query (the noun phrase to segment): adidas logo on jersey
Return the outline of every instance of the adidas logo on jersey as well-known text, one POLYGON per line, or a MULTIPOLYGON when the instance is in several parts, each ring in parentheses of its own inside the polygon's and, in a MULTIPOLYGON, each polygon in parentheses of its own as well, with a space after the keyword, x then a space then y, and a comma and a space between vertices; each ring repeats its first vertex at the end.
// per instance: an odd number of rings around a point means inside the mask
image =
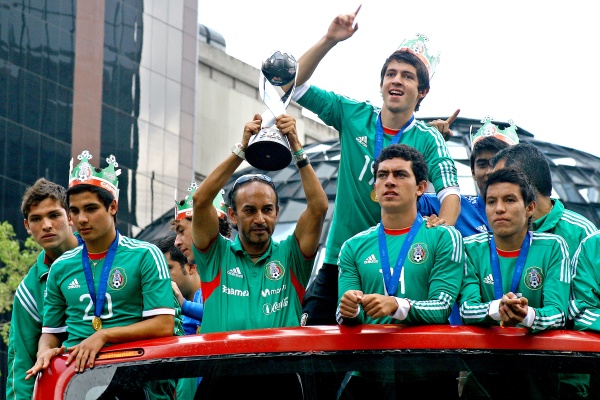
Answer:
POLYGON ((80 286, 77 279, 76 278, 68 285, 68 289, 73 289, 80 288, 80 286))
POLYGON ((488 230, 486 225, 481 225, 477 227, 476 226, 476 230, 483 233, 483 232, 487 232, 488 230))
POLYGON ((492 274, 489 274, 489 275, 485 277, 483 281, 486 284, 494 285, 494 280, 492 274))
POLYGON ((357 142, 364 146, 366 149, 367 145, 367 136, 361 136, 356 138, 357 142))
POLYGON ((368 258, 364 260, 364 264, 369 264, 378 263, 378 261, 375 256, 374 254, 373 254, 368 257, 368 258))
POLYGON ((238 278, 243 278, 243 275, 239 267, 234 267, 227 272, 227 274, 238 278))

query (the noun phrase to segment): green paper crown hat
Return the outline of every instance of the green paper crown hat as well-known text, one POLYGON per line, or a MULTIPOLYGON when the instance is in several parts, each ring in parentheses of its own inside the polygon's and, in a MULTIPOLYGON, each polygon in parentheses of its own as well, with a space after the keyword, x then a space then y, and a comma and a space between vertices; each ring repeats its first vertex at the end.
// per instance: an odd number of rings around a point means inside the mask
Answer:
MULTIPOLYGON (((199 186, 196 182, 192 182, 188 190, 188 194, 183 201, 177 201, 176 197, 177 195, 177 190, 175 193, 175 220, 180 220, 192 216, 193 212, 193 195, 199 186)), ((222 217, 226 216, 227 208, 223 199, 224 190, 222 188, 213 201, 213 205, 215 208, 219 216, 222 217)))
POLYGON ((516 132, 517 128, 512 120, 508 120, 510 126, 504 129, 499 128, 498 126, 492 123, 492 116, 486 116, 481 122, 484 124, 473 134, 471 125, 470 137, 471 135, 471 148, 473 148, 476 143, 486 137, 493 137, 509 144, 510 145, 514 145, 519 143, 519 139, 516 132))
POLYGON ((433 77, 436 68, 439 63, 440 59, 440 53, 434 56, 430 56, 427 50, 426 43, 429 39, 423 34, 417 33, 416 38, 412 39, 405 39, 400 45, 396 51, 401 51, 410 52, 417 56, 421 60, 428 70, 430 79, 433 77))
POLYGON ((77 156, 79 163, 74 169, 73 164, 73 157, 70 162, 69 183, 69 188, 82 184, 91 185, 99 187, 109 191, 117 201, 119 196, 118 183, 118 177, 121 173, 120 169, 114 169, 119 166, 116 161, 115 156, 111 154, 105 161, 109 164, 105 169, 96 168, 88 162, 94 157, 88 150, 84 150, 81 154, 77 156))
POLYGON ((190 187, 186 190, 189 192, 185 199, 181 201, 177 201, 177 189, 175 189, 175 220, 180 220, 188 217, 192 217, 193 209, 193 195, 199 186, 195 181, 190 184, 190 187))
POLYGON ((224 200, 223 196, 225 192, 222 188, 213 201, 213 205, 216 209, 217 213, 220 217, 225 217, 227 214, 227 210, 228 208, 224 201, 224 200))

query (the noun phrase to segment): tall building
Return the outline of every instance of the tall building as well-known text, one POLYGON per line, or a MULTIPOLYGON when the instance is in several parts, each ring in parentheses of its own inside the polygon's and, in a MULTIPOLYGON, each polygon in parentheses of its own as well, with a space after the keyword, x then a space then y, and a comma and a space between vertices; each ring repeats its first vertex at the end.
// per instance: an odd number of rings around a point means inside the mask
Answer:
MULTIPOLYGON (((69 162, 85 149, 93 154, 92 165, 105 168, 105 158, 113 154, 121 168, 118 225, 121 234, 133 236, 172 205, 174 189, 188 184, 193 177, 193 156, 196 106, 195 101, 197 65, 197 0, 0 0, 0 221, 8 221, 14 226, 19 240, 28 237, 23 225, 20 204, 23 192, 41 176, 66 186, 68 182, 69 162)), ((0 341, 0 375, 6 377, 6 348, 0 341)), ((1 379, 0 392, 4 396, 6 379, 1 379)))
POLYGON ((189 183, 193 176, 193 156, 196 106, 195 102, 197 59, 197 0, 72 0, 50 1, 0 0, 0 221, 9 221, 16 229, 20 239, 26 238, 19 209, 22 193, 40 176, 67 186, 70 159, 87 149, 93 154, 92 165, 106 167, 105 159, 113 153, 121 169, 118 228, 123 234, 133 236, 172 205, 174 189, 189 183))

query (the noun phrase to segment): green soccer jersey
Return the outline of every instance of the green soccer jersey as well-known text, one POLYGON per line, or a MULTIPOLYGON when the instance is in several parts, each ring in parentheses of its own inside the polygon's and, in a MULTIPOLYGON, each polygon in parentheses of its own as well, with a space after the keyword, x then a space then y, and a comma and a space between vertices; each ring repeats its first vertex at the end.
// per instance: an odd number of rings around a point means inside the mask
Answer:
POLYGON ((573 276, 572 295, 569 307, 569 317, 574 320, 574 329, 581 330, 588 330, 600 332, 600 232, 596 232, 584 239, 574 255, 572 262, 573 268, 573 276))
MULTIPOLYGON (((375 320, 365 314, 361 308, 356 318, 343 318, 339 313, 339 306, 337 315, 338 323, 345 324, 358 324, 362 323, 375 324, 397 323, 416 324, 446 324, 461 285, 464 258, 462 237, 455 228, 443 226, 427 228, 424 222, 416 235, 406 257, 400 276, 396 297, 408 299, 411 307, 405 320, 400 321, 389 316, 375 320)), ((359 290, 366 294, 378 294, 387 295, 382 269, 378 238, 379 224, 356 235, 344 243, 339 258, 339 277, 338 282, 339 300, 347 290, 359 290)), ((391 274, 407 234, 386 235, 391 274)))
MULTIPOLYGON (((334 215, 327 241, 325 263, 336 264, 341 246, 350 237, 377 224, 380 219, 380 205, 370 199, 374 181, 372 166, 374 159, 374 150, 377 119, 381 110, 367 102, 360 102, 312 86, 298 101, 300 105, 317 114, 324 123, 333 127, 339 132, 341 152, 337 183, 337 192, 334 215)), ((429 168, 429 180, 433 185, 437 193, 451 186, 459 194, 456 165, 450 155, 446 143, 438 130, 421 121, 414 120, 408 128, 403 132, 400 143, 414 147, 424 155, 429 168)), ((391 143, 393 135, 384 134, 384 147, 391 143)))
MULTIPOLYGON (((515 294, 528 298, 528 305, 534 309, 535 317, 531 328, 532 332, 565 327, 571 279, 571 272, 567 244, 559 235, 533 232, 528 255, 515 294)), ((468 324, 499 325, 498 321, 489 316, 489 308, 492 301, 497 300, 494 293, 494 281, 490 258, 490 245, 491 233, 481 233, 464 239, 466 258, 466 270, 459 296, 460 313, 463 323, 468 324)), ((510 292, 518 253, 507 256, 498 255, 502 280, 502 294, 510 292)))
POLYGON ((550 212, 546 215, 533 222, 532 230, 538 232, 551 233, 559 235, 566 241, 569 248, 569 254, 571 258, 585 237, 597 231, 596 226, 589 220, 583 216, 570 210, 566 209, 561 201, 557 199, 551 199, 553 206, 550 212))
POLYGON ((26 371, 32 367, 36 361, 37 357, 38 342, 42 331, 42 319, 44 299, 44 292, 46 288, 46 280, 50 267, 44 251, 39 254, 36 262, 30 269, 28 273, 18 287, 15 294, 12 312, 8 352, 8 374, 6 384, 6 400, 26 399, 31 400, 35 379, 25 380, 26 371))
MULTIPOLYGON (((174 315, 174 297, 171 285, 169 270, 162 252, 155 245, 119 235, 118 246, 109 275, 105 302, 101 316, 103 328, 132 325, 146 318, 158 315, 174 315)), ((52 333, 68 332, 68 338, 63 344, 68 348, 78 344, 95 332, 91 322, 94 317, 94 305, 91 299, 82 265, 82 245, 65 253, 54 263, 48 278, 47 290, 44 307, 44 326, 41 332, 52 333)), ((104 260, 92 268, 96 294, 104 260)))
POLYGON ((277 327, 295 326, 300 325, 301 303, 312 269, 313 259, 306 259, 303 255, 294 234, 279 243, 272 240, 267 251, 255 264, 243 249, 238 237, 233 241, 225 238, 220 235, 205 253, 194 248, 194 254, 199 270, 204 300, 204 314, 202 324, 202 333, 277 327))

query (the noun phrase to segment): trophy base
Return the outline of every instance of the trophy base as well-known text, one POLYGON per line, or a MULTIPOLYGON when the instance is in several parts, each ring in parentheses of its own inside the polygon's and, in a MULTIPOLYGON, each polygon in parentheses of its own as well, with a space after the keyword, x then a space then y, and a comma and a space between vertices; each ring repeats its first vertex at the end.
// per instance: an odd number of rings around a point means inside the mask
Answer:
POLYGON ((246 160, 252 166, 259 169, 269 171, 278 171, 288 166, 293 158, 286 138, 275 129, 269 128, 265 128, 252 138, 245 152, 246 160))

